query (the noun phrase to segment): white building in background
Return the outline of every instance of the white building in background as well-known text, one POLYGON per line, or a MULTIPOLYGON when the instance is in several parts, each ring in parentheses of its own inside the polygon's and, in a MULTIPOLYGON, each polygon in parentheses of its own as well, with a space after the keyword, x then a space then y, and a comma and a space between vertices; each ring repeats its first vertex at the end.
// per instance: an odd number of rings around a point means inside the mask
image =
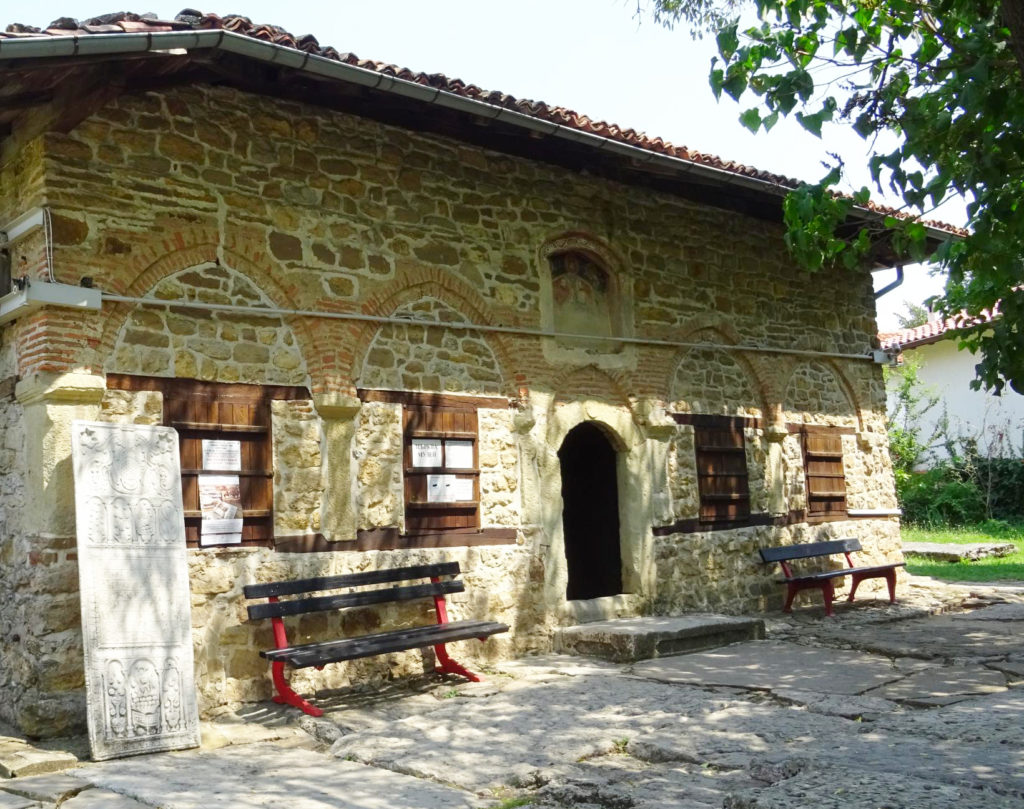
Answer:
MULTIPOLYGON (((901 362, 916 361, 919 365, 918 375, 922 395, 928 398, 938 397, 938 403, 917 419, 918 434, 925 440, 939 432, 942 422, 946 422, 946 434, 956 442, 974 439, 981 454, 987 456, 1024 457, 1024 397, 1006 386, 1000 396, 981 390, 973 390, 970 385, 975 376, 976 355, 958 349, 958 342, 950 333, 963 324, 953 319, 931 321, 919 327, 879 334, 882 349, 899 350, 901 362)), ((947 448, 940 442, 933 446, 930 460, 938 460, 948 457, 947 448)), ((894 406, 893 394, 889 393, 890 415, 894 406)))

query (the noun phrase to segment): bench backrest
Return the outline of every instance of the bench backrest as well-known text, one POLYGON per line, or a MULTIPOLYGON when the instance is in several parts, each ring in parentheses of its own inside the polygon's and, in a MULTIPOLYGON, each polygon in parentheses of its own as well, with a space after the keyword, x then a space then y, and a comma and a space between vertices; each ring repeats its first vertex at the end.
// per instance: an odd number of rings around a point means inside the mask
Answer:
POLYGON ((857 538, 842 538, 836 540, 779 547, 759 549, 761 557, 765 564, 798 559, 826 556, 836 554, 859 551, 863 548, 857 538))
POLYGON ((462 582, 452 580, 374 589, 324 596, 308 596, 303 594, 380 584, 458 575, 460 570, 458 561, 426 565, 410 566, 334 576, 248 585, 242 589, 246 598, 275 598, 287 595, 305 596, 286 600, 247 606, 249 621, 351 607, 411 600, 463 592, 465 588, 462 582))

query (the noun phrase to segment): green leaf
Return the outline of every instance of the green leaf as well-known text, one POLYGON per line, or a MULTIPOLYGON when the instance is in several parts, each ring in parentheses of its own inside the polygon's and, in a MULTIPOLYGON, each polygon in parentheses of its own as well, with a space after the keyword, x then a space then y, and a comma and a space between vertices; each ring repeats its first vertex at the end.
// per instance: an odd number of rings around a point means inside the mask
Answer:
POLYGON ((738 24, 734 23, 723 28, 716 34, 716 41, 719 52, 723 58, 727 61, 734 55, 739 45, 739 40, 737 32, 738 24))
POLYGON ((820 111, 812 114, 806 114, 797 112, 795 117, 804 129, 820 138, 823 121, 823 115, 820 111))
POLYGON ((762 121, 760 113, 757 108, 752 108, 743 112, 740 116, 740 121, 742 125, 753 133, 757 132, 761 125, 762 121))

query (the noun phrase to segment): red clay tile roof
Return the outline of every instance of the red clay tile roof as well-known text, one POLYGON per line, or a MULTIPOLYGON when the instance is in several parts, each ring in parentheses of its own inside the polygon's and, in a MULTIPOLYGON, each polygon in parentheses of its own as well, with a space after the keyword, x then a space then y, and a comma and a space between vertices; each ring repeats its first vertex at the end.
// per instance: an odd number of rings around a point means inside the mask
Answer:
POLYGON ((880 332, 878 335, 882 349, 909 349, 935 342, 946 336, 951 332, 989 322, 993 319, 994 315, 986 313, 979 317, 973 318, 965 314, 961 314, 954 317, 932 321, 920 326, 892 332, 880 332))
MULTIPOLYGON (((239 15, 220 16, 186 8, 172 20, 159 20, 155 14, 113 13, 81 21, 66 16, 56 20, 44 29, 18 24, 9 25, 6 32, 0 32, 0 38, 83 36, 95 34, 158 32, 189 30, 226 30, 277 45, 294 49, 509 109, 540 119, 655 152, 788 188, 798 188, 800 181, 681 146, 676 146, 660 138, 603 121, 597 121, 567 108, 514 97, 497 91, 490 91, 438 73, 427 74, 376 61, 362 59, 351 53, 341 53, 331 46, 321 46, 314 35, 296 36, 277 26, 253 23, 249 18, 239 15)), ((869 202, 864 207, 879 214, 907 218, 906 212, 869 202)), ((927 226, 959 236, 969 235, 963 229, 939 221, 926 221, 927 226)))

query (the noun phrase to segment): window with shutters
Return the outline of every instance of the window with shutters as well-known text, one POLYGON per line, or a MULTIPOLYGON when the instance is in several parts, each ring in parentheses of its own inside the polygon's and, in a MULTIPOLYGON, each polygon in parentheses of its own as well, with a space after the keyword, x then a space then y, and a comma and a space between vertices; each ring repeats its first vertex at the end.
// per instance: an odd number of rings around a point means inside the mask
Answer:
POLYGON ((107 388, 140 391, 161 391, 163 400, 163 424, 174 428, 178 434, 186 537, 189 547, 222 545, 265 546, 273 545, 273 460, 271 418, 271 402, 275 399, 309 399, 306 388, 205 382, 194 380, 108 374, 107 388), (236 520, 222 524, 223 533, 210 533, 211 520, 236 520))
POLYGON ((847 508, 843 461, 842 434, 823 430, 805 430, 801 431, 806 487, 807 517, 822 519, 845 517, 847 508))
POLYGON ((726 417, 704 416, 693 416, 693 420, 700 505, 699 510, 700 523, 717 524, 748 521, 750 515, 750 501, 748 473, 743 426, 739 420, 726 417))
POLYGON ((437 396, 432 403, 403 403, 404 483, 406 534, 476 532, 480 527, 479 504, 478 424, 476 407, 449 397, 437 396))

